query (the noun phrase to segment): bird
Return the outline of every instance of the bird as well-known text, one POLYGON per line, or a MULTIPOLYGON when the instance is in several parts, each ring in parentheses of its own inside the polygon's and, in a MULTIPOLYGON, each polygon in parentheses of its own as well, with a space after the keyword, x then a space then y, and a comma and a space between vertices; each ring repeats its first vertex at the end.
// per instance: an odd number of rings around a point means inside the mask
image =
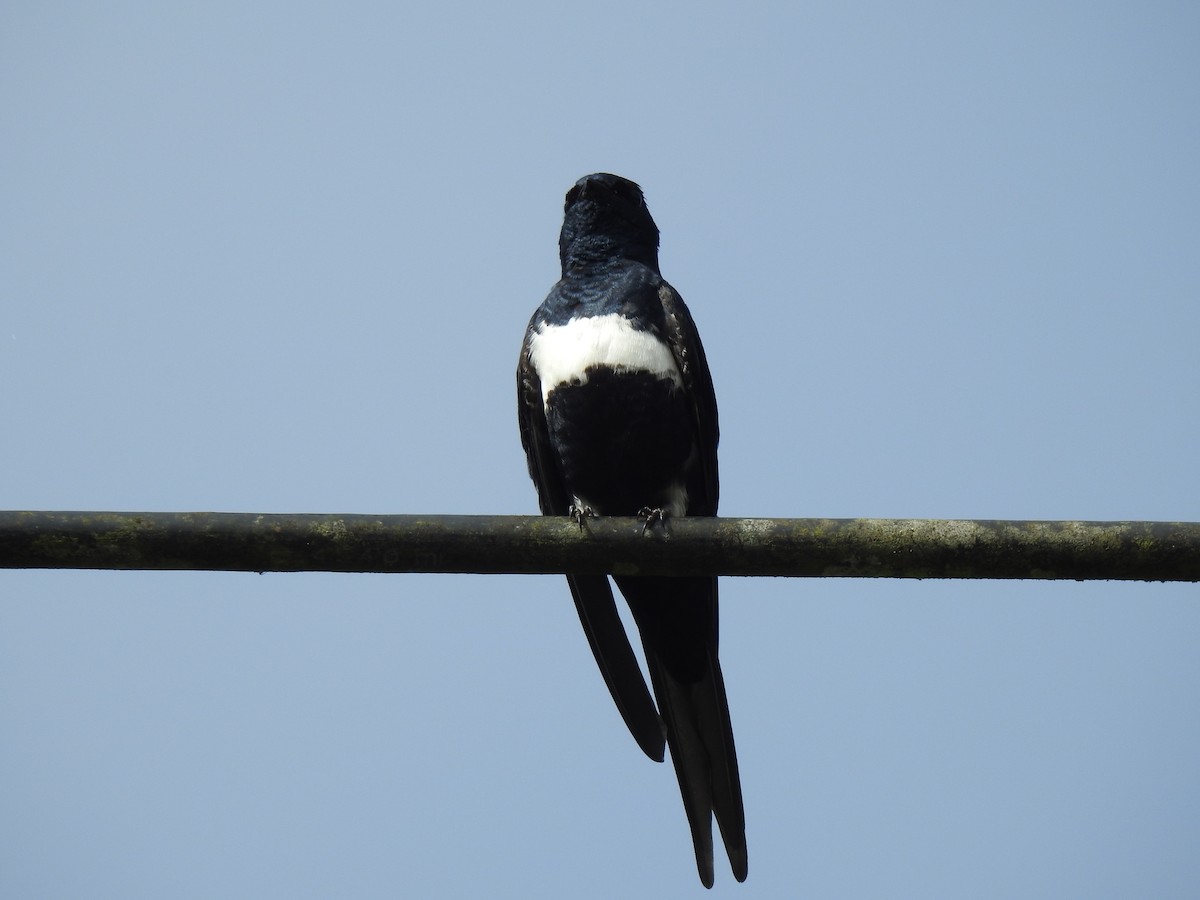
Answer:
MULTIPOLYGON (((660 275, 659 232, 637 183, 613 174, 595 173, 579 179, 566 194, 559 248, 562 275, 527 325, 517 368, 518 415, 521 439, 543 515, 575 517, 581 529, 594 516, 639 516, 646 527, 669 527, 670 517, 716 515, 718 502, 717 444, 719 435, 716 399, 706 356, 692 316, 679 293, 660 275)), ((568 574, 567 580, 590 647, 618 710, 638 745, 653 761, 664 761, 664 745, 670 749, 692 838, 699 877, 706 888, 714 884, 712 820, 714 815, 736 880, 745 881, 748 871, 743 801, 724 681, 718 658, 717 578, 709 576, 612 576, 637 624, 657 707, 651 697, 618 612, 608 575, 568 574)))

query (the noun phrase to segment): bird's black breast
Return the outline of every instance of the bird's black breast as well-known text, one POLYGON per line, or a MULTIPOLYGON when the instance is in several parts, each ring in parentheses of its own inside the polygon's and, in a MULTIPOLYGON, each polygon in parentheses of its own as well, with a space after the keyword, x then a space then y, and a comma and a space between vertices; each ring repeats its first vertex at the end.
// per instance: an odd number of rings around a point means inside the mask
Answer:
POLYGON ((550 441, 558 458, 561 474, 569 492, 596 512, 607 515, 633 515, 645 507, 670 509, 682 513, 686 508, 686 494, 682 476, 695 456, 693 432, 687 400, 672 380, 651 372, 617 370, 599 365, 586 371, 586 380, 557 384, 546 397, 546 418, 550 441))

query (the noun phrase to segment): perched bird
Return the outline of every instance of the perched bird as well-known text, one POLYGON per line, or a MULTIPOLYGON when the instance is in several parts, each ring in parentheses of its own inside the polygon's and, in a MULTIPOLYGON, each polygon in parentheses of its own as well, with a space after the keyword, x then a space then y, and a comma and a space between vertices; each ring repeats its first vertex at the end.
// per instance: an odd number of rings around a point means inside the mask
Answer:
MULTIPOLYGON (((716 402, 709 369, 696 327, 680 295, 661 277, 658 260, 659 234, 637 183, 603 172, 582 177, 567 193, 559 247, 562 276, 528 323, 517 370, 519 422, 522 441, 544 515, 574 515, 583 527, 589 516, 641 516, 647 525, 664 524, 673 516, 714 516, 718 502, 716 402)), ((643 752, 662 762, 666 735, 690 827, 700 879, 707 888, 714 884, 712 818, 715 814, 735 878, 741 882, 748 874, 742 797, 726 694, 718 658, 717 578, 713 577, 613 577, 636 621, 658 706, 656 710, 620 620, 607 576, 567 575, 568 583, 591 648, 619 711, 643 752)))

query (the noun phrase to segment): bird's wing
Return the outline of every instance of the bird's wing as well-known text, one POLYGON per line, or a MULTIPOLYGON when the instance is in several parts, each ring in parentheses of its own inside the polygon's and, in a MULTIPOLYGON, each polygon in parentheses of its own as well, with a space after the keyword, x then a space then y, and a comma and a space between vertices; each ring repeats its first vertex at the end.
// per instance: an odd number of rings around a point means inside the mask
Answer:
MULTIPOLYGON (((608 577, 601 575, 572 575, 567 577, 580 620, 598 666, 617 708, 635 740, 648 757, 661 763, 665 754, 664 727, 645 682, 617 610, 608 577)), ((531 477, 537 488, 541 510, 544 515, 567 516, 571 499, 562 481, 550 445, 540 380, 528 357, 528 333, 517 369, 518 412, 521 437, 531 477)))
POLYGON ((696 327, 687 307, 678 292, 664 280, 657 291, 665 314, 665 337, 681 373, 685 395, 691 399, 696 438, 700 456, 698 469, 688 487, 689 498, 688 515, 711 516, 716 514, 719 495, 717 456, 719 429, 715 393, 705 353, 696 327))

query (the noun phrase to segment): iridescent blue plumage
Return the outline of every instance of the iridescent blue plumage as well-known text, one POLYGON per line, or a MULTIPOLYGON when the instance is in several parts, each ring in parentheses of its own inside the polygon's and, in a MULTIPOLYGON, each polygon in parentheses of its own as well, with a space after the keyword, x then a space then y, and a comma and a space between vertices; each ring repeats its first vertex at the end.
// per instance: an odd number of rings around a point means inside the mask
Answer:
MULTIPOLYGON (((563 276, 529 322, 518 368, 518 401, 522 440, 544 515, 566 515, 574 509, 601 515, 636 515, 649 508, 659 516, 716 515, 718 497, 716 404, 706 358, 691 316, 678 293, 661 276, 658 265, 658 232, 637 185, 615 175, 599 174, 583 177, 568 193, 559 245, 563 276)), ((615 578, 637 622, 658 707, 656 712, 618 617, 606 577, 567 576, 584 628, 616 704, 637 742, 651 758, 662 760, 664 731, 678 777, 703 884, 713 884, 712 814, 716 816, 735 877, 745 879, 747 864, 741 791, 724 685, 718 660, 717 585, 715 577, 615 578)))

